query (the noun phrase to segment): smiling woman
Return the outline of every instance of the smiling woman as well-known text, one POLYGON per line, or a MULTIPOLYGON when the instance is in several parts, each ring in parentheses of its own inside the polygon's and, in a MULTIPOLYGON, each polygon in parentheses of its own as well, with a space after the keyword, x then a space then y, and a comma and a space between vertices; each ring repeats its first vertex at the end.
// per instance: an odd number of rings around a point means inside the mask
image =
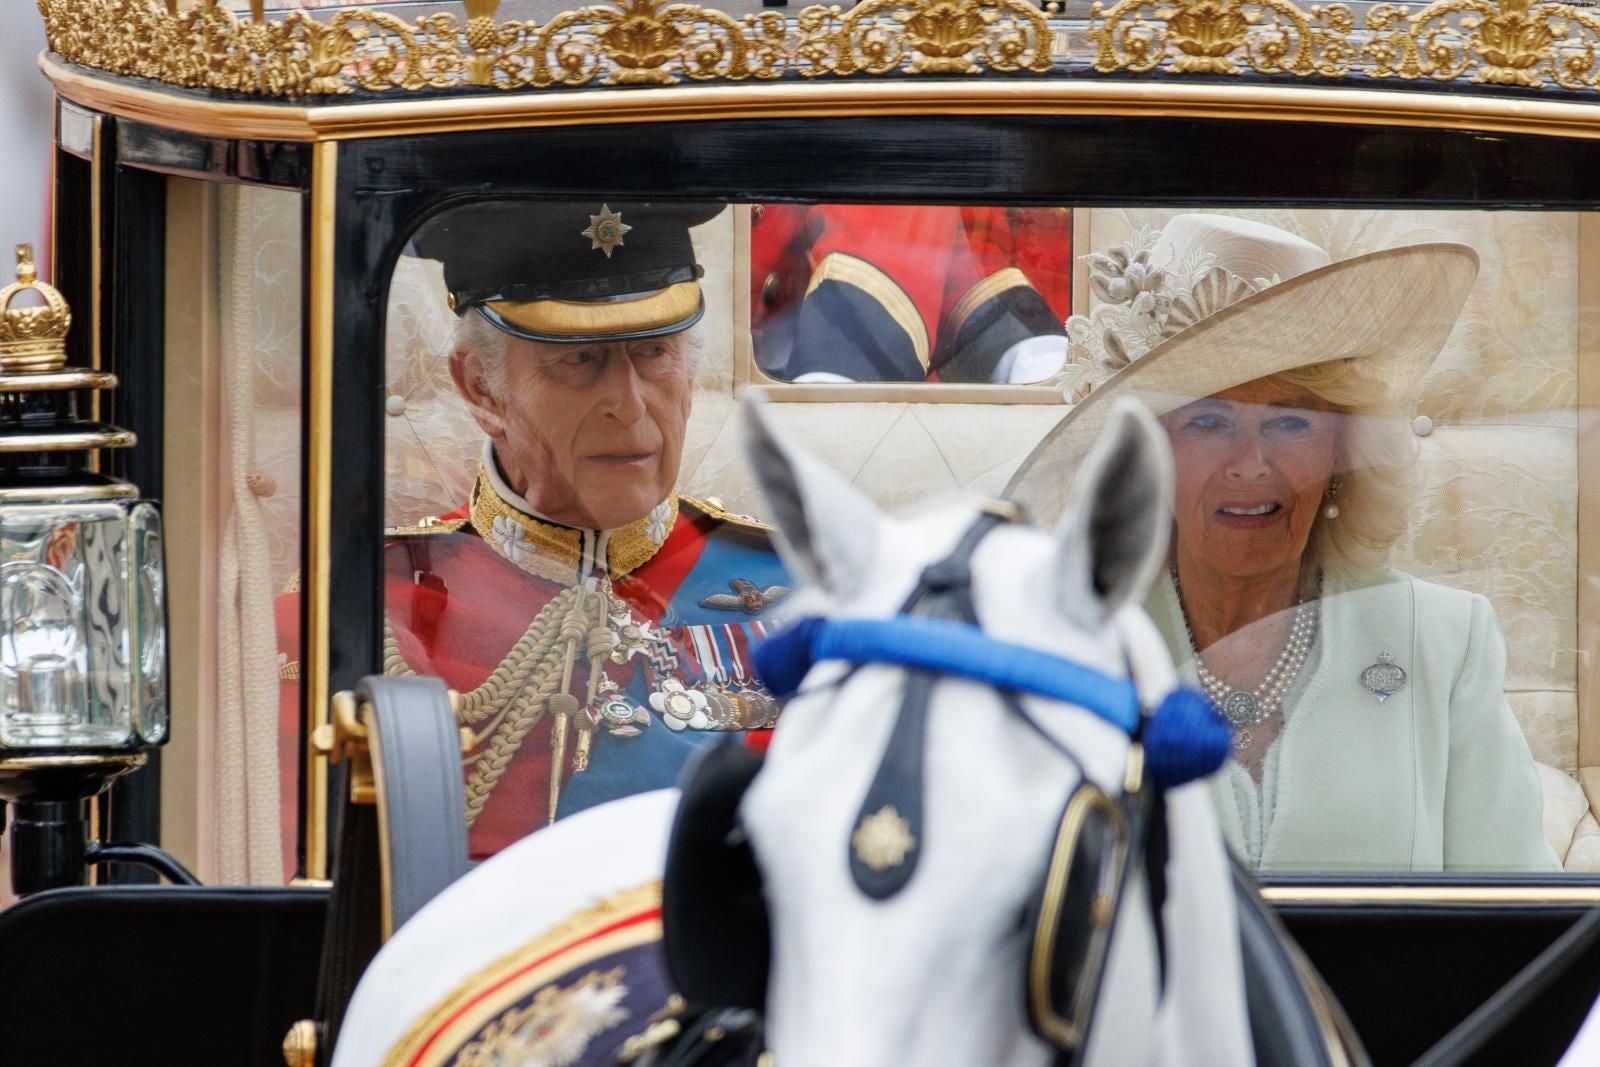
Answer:
POLYGON ((1110 375, 1057 427, 1015 476, 1008 492, 1038 514, 1052 515, 1083 440, 1102 424, 1111 398, 1131 391, 1161 414, 1175 457, 1174 526, 1168 581, 1158 583, 1146 605, 1184 669, 1218 705, 1235 730, 1235 760, 1212 787, 1231 844, 1253 866, 1275 869, 1529 870, 1557 865, 1542 836, 1540 785, 1533 761, 1504 696, 1505 643, 1486 598, 1387 569, 1391 549, 1406 527, 1417 445, 1401 416, 1419 380, 1443 346, 1477 273, 1477 256, 1462 244, 1411 245, 1333 263, 1323 249, 1273 226, 1226 217, 1189 214, 1172 219, 1161 234, 1098 258, 1098 291, 1124 299, 1075 324, 1110 375))
MULTIPOLYGON (((1185 406, 1162 418, 1181 473, 1174 502, 1179 570, 1191 575, 1189 588, 1224 616, 1234 614, 1234 602, 1273 597, 1274 591, 1294 595, 1300 584, 1301 561, 1323 496, 1332 489, 1341 426, 1335 412, 1317 410, 1316 394, 1278 379, 1260 379, 1185 406), (1207 588, 1197 588, 1203 575, 1207 588)), ((1223 634, 1237 627, 1224 625, 1223 634)))

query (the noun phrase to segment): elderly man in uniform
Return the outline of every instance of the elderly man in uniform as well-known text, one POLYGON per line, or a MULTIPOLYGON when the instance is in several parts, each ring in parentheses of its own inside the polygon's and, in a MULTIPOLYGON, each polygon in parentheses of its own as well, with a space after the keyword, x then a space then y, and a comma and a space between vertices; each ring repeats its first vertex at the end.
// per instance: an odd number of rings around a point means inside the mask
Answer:
POLYGON ((491 201, 447 212, 421 233, 416 254, 439 260, 458 321, 449 365, 454 384, 486 438, 476 482, 464 508, 390 533, 386 548, 384 671, 438 676, 464 696, 459 717, 473 739, 463 760, 473 857, 483 857, 557 818, 622 795, 673 784, 692 747, 723 732, 770 729, 777 707, 751 675, 750 654, 771 608, 788 592, 788 579, 763 526, 676 491, 705 311, 689 228, 713 217, 720 207, 636 204, 561 204, 491 201))

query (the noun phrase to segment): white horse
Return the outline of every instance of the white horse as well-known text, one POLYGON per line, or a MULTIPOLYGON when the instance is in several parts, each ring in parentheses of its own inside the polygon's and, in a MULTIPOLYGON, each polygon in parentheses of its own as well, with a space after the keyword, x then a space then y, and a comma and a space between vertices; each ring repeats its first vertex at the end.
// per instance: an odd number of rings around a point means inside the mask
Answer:
MULTIPOLYGON (((747 839, 771 932, 770 980, 765 991, 766 1046, 778 1067, 898 1064, 1045 1066, 1062 1055, 1061 1043, 1040 1037, 1038 969, 1051 959, 1032 954, 1028 902, 1045 883, 1066 800, 1087 779, 1112 799, 1139 773, 1128 726, 1067 702, 1026 695, 1018 701, 967 677, 943 677, 927 689, 921 761, 904 762, 907 671, 901 664, 822 661, 787 706, 759 774, 721 797, 735 823, 729 848, 747 839), (904 798, 911 790, 913 818, 880 811, 868 795, 904 798), (911 871, 889 887, 862 885, 899 866, 911 871)), ((648 1018, 667 992, 658 946, 660 880, 680 795, 670 789, 604 805, 532 835, 442 892, 389 941, 364 978, 345 1016, 334 1065, 526 1064, 547 1067, 607 1062, 629 1034, 629 1055, 674 1034, 677 1021, 648 1018)), ((754 404, 746 406, 751 456, 792 570, 812 587, 810 607, 837 620, 887 620, 953 549, 970 547, 970 606, 988 638, 1078 665, 1151 710, 1176 686, 1169 654, 1139 605, 1165 557, 1171 477, 1164 437, 1142 408, 1122 407, 1076 480, 1071 504, 1053 533, 1007 521, 972 539, 981 509, 970 500, 935 504, 907 518, 888 517, 833 472, 779 436, 754 404)), ((1103 970, 1073 968, 1057 1019, 1072 1028, 1073 1004, 1096 1007, 1086 1047, 1066 1050, 1089 1064, 1251 1064, 1253 1054, 1229 861, 1201 783, 1164 792, 1168 848, 1159 925, 1141 856, 1129 857, 1126 881, 1098 880, 1080 912, 1064 911, 1059 939, 1076 944, 1090 925, 1113 930, 1103 970)), ((696 936, 679 973, 737 975, 763 947, 749 944, 729 873, 704 860, 674 858, 690 875, 667 894, 711 909, 692 924, 729 936, 696 936)))

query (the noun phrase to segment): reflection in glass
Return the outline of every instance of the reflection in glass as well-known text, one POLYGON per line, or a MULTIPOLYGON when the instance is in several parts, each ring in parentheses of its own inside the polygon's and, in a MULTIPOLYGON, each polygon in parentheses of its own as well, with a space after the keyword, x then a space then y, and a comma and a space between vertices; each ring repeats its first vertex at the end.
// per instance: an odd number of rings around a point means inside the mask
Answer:
POLYGON ((6 678, 9 690, 5 704, 5 737, 7 744, 46 744, 65 733, 85 709, 83 660, 86 649, 77 597, 69 579, 56 568, 44 563, 20 562, 0 565, 0 616, 28 622, 12 626, 0 639, 0 675, 6 678))
MULTIPOLYGON (((129 601, 140 597, 132 574, 150 565, 159 572, 160 557, 147 564, 138 558, 138 529, 148 505, 140 504, 130 513, 121 503, 7 505, 0 537, 0 619, 0 745, 26 747, 122 745, 130 741, 136 694, 164 691, 163 673, 144 675, 145 658, 131 653, 129 601)), ((160 628, 159 604, 153 617, 141 606, 133 610, 160 628)))
POLYGON ((1417 244, 1334 261, 1324 249, 1281 228, 1224 216, 1182 215, 1093 260, 1100 313, 1071 322, 1075 341, 1091 351, 1103 379, 1024 465, 1010 489, 1037 513, 1058 510, 1066 475, 1118 395, 1136 395, 1157 412, 1175 451, 1174 532, 1168 569, 1147 604, 1183 671, 1211 697, 1235 731, 1235 759, 1212 784, 1224 830, 1236 852, 1251 866, 1271 869, 1538 870, 1558 865, 1543 836, 1540 778, 1504 695, 1504 645, 1488 599, 1389 569, 1415 500, 1417 443, 1407 415, 1418 383, 1441 351, 1474 283, 1479 257, 1462 243, 1417 244))
POLYGON ((881 382, 1040 383, 1061 375, 1067 365, 1063 323, 1071 309, 1071 212, 1065 209, 835 204, 768 204, 751 207, 751 316, 754 357, 759 370, 776 380, 800 383, 881 382))
MULTIPOLYGON (((774 404, 774 416, 884 506, 904 507, 955 488, 997 495, 1015 471, 1036 519, 1050 521, 1097 421, 1117 395, 1136 395, 1162 413, 1181 459, 1174 565, 1147 605, 1191 681, 1202 664, 1250 738, 1216 790, 1236 847, 1266 870, 1600 869, 1600 831, 1579 782, 1579 633, 1587 612, 1578 521, 1577 312, 1569 264, 1582 257, 1577 216, 1534 213, 1285 210, 1225 213, 1172 225, 1181 211, 1143 208, 1077 211, 1083 304, 1064 308, 1077 407, 940 401, 941 389, 914 403, 846 401, 774 404), (1219 442, 1255 441, 1280 494, 1205 508, 1207 488, 1233 468, 1219 442), (1250 540, 1293 516, 1297 536, 1278 549, 1250 540), (1260 572, 1291 573, 1294 581, 1262 584, 1260 572)), ((483 314, 451 311, 468 289, 424 231, 396 265, 388 320, 386 670, 440 674, 469 696, 464 716, 477 741, 466 782, 488 752, 512 753, 474 824, 479 839, 544 824, 551 807, 550 767, 564 759, 557 814, 604 793, 666 781, 667 758, 645 773, 613 763, 631 738, 652 754, 705 737, 703 728, 765 721, 743 658, 787 586, 758 527, 727 524, 761 509, 730 425, 738 383, 733 300, 759 302, 764 276, 740 276, 738 206, 690 229, 701 318, 692 328, 660 335, 695 352, 681 429, 675 459, 643 478, 584 473, 554 441, 546 459, 496 438, 580 421, 581 380, 552 408, 549 370, 582 380, 611 343, 516 338, 483 314), (499 344, 506 335, 507 401, 498 408, 463 370, 499 344), (552 643, 541 615, 565 593, 573 644, 552 643), (703 559, 674 539, 683 524, 706 531, 703 559), (674 587, 668 560, 695 576, 674 587), (650 516, 676 495, 676 518, 650 516)), ((475 257, 522 286, 508 322, 522 330, 544 312, 530 305, 583 277, 590 259, 615 272, 651 235, 641 204, 568 204, 525 254, 552 267, 524 275, 504 241, 480 239, 475 257)), ((751 328, 790 345, 793 329, 755 316, 751 328)), ((775 207, 751 226, 752 247, 775 207)), ((660 386, 639 373, 640 397, 660 386)))
POLYGON ((132 517, 133 630, 140 688, 134 703, 135 729, 144 741, 154 744, 164 740, 168 731, 166 617, 166 588, 162 531, 159 512, 148 503, 135 507, 132 517))

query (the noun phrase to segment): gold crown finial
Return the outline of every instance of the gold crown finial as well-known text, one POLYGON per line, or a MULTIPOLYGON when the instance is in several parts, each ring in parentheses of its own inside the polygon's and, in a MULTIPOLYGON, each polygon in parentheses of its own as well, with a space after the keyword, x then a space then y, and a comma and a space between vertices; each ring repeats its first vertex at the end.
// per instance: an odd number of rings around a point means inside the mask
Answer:
POLYGON ((66 363, 65 339, 71 324, 71 313, 66 301, 54 287, 38 281, 31 244, 18 244, 16 248, 17 261, 16 282, 0 290, 0 375, 61 369, 66 363), (12 307, 18 295, 29 291, 37 295, 43 303, 12 307))

